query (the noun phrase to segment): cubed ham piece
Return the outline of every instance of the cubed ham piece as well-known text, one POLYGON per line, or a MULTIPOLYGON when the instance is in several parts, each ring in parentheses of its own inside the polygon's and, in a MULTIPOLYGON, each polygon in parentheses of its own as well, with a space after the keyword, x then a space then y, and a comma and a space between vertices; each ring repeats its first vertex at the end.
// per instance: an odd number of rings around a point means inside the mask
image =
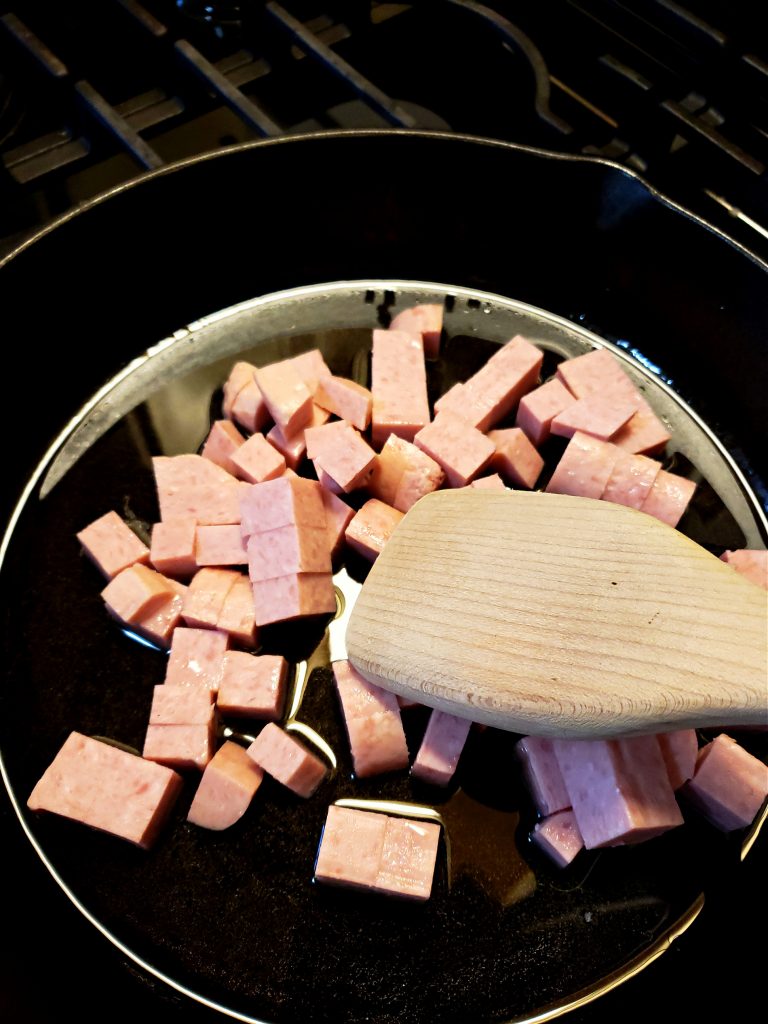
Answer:
POLYGON ((661 469, 660 463, 643 455, 631 454, 622 450, 618 456, 601 499, 637 509, 641 509, 661 469))
POLYGON ((698 742, 696 732, 693 728, 657 734, 657 738, 672 789, 676 791, 687 781, 693 777, 696 765, 698 750, 698 742))
POLYGON ((233 365, 228 377, 223 386, 223 396, 222 409, 225 419, 232 419, 232 406, 238 394, 248 383, 254 380, 253 374, 256 368, 251 364, 241 360, 233 365))
POLYGON ((424 360, 424 347, 421 335, 397 330, 374 330, 372 364, 372 437, 374 445, 381 446, 392 433, 412 442, 416 433, 430 421, 424 360))
POLYGON ((291 358, 290 362, 310 391, 314 395, 320 381, 331 375, 331 371, 327 365, 319 349, 313 349, 291 358))
POLYGON ((415 444, 441 466, 451 487, 464 487, 489 464, 495 452, 495 445, 490 439, 468 424, 462 417, 451 412, 441 411, 434 421, 418 432, 413 440, 415 444))
POLYGON ((328 614, 336 611, 336 598, 331 573, 308 573, 291 574, 270 579, 252 582, 257 627, 301 617, 328 614))
POLYGON ((291 360, 286 360, 256 369, 254 376, 272 418, 280 427, 286 437, 290 437, 307 425, 312 415, 312 394, 291 360))
POLYGON ((748 752, 724 732, 699 750, 694 777, 682 789, 683 794, 714 826, 726 832, 747 827, 752 823, 768 794, 768 767, 748 752))
POLYGON ((240 574, 233 570, 210 568, 201 568, 191 581, 183 606, 182 615, 187 626, 205 629, 217 629, 220 614, 223 609, 226 597, 240 574))
POLYGON ((238 651, 228 651, 223 660, 223 672, 217 699, 217 707, 224 713, 278 720, 282 715, 286 695, 287 663, 285 657, 274 655, 253 655, 238 651))
POLYGON ((239 362, 234 365, 224 388, 223 416, 233 420, 251 434, 263 429, 270 420, 270 415, 254 376, 256 367, 246 362, 239 362))
POLYGON ((234 452, 229 460, 230 464, 230 471, 237 477, 251 484, 258 483, 280 476, 284 473, 286 466, 286 458, 260 434, 255 433, 234 452))
POLYGON ((439 464, 416 445, 393 434, 387 440, 377 458, 367 488, 372 496, 404 513, 408 511, 421 497, 439 488, 446 476, 439 464))
POLYGON ((638 409, 626 424, 612 438, 613 443, 625 450, 632 453, 657 454, 662 452, 671 437, 669 430, 664 425, 644 398, 640 397, 638 409))
POLYGON ((534 843, 554 861, 559 867, 563 868, 569 865, 584 846, 584 842, 580 832, 573 812, 569 810, 563 810, 538 822, 534 827, 531 837, 534 843))
POLYGON ((252 535, 247 542, 247 555, 250 580, 254 582, 297 573, 331 573, 331 560, 327 529, 304 526, 287 525, 276 529, 252 535))
POLYGON ((520 427, 489 431, 487 437, 495 446, 495 452, 491 460, 491 467, 495 469, 506 479, 518 487, 533 488, 544 466, 544 461, 520 427))
POLYGON ((498 472, 487 476, 475 479, 469 486, 476 489, 499 490, 507 490, 506 486, 498 472))
POLYGON ((315 463, 315 469, 319 482, 324 490, 339 497, 341 494, 345 493, 342 487, 321 467, 319 463, 315 463))
POLYGON ((678 475, 660 469, 640 510, 652 516, 673 527, 677 526, 693 496, 696 486, 694 482, 678 475))
POLYGON ((279 528, 287 525, 306 526, 325 529, 325 514, 320 485, 315 481, 285 475, 275 479, 249 486, 243 496, 241 504, 242 514, 242 533, 246 536, 279 528))
POLYGON ((346 529, 345 534, 347 544, 363 557, 371 561, 375 561, 403 517, 402 513, 376 499, 370 499, 356 512, 346 529))
POLYGON ((123 838, 143 848, 150 848, 165 823, 182 787, 182 779, 176 772, 111 745, 73 731, 33 790, 26 805, 32 810, 51 812, 123 838))
POLYGON ((449 411, 460 410, 461 406, 458 402, 459 397, 464 388, 464 384, 459 381, 450 387, 444 394, 435 400, 434 405, 435 414, 443 410, 449 411))
POLYGON ((181 687, 197 689, 209 695, 218 691, 223 673, 223 658, 229 647, 229 635, 221 630, 178 627, 174 633, 166 669, 165 686, 172 689, 181 687))
POLYGON ((737 550, 727 550, 721 555, 721 559, 731 566, 738 572, 754 583, 768 590, 768 551, 759 549, 741 549, 737 550))
POLYGON ((324 884, 344 886, 392 896, 424 901, 430 897, 441 828, 436 823, 396 817, 332 805, 328 810, 315 867, 315 879, 324 884))
POLYGON ((150 560, 156 570, 166 575, 174 577, 187 577, 193 575, 198 568, 195 556, 195 544, 197 524, 194 518, 172 519, 154 524, 151 537, 150 560))
POLYGON ((349 740, 355 775, 360 778, 397 770, 408 766, 409 756, 398 703, 395 695, 367 681, 346 661, 338 661, 333 664, 334 676, 349 740))
POLYGON ((369 390, 356 382, 342 377, 327 376, 319 383, 314 399, 319 406, 349 423, 360 431, 366 430, 370 423, 372 410, 372 396, 369 390))
POLYGON ((454 775, 471 726, 471 720, 457 717, 441 711, 432 710, 423 740, 411 769, 411 774, 425 782, 441 786, 447 786, 454 775))
POLYGON ((76 535, 86 554, 109 580, 123 570, 137 563, 146 563, 150 556, 149 550, 136 534, 132 531, 116 512, 111 511, 90 524, 76 535))
POLYGON ((308 428, 305 432, 308 456, 314 461, 316 467, 321 467, 346 493, 361 487, 371 474, 377 454, 351 425, 343 420, 321 426, 308 428))
POLYGON ((225 632, 234 640, 243 646, 252 647, 256 645, 257 637, 253 591, 248 577, 241 575, 234 582, 224 600, 224 604, 217 619, 216 629, 225 632))
POLYGON ((162 648, 168 648, 176 628, 181 620, 183 605, 188 588, 169 578, 168 583, 172 589, 160 606, 145 615, 141 616, 133 626, 134 630, 162 648))
POLYGON ((332 559, 338 555, 345 540, 345 530, 356 512, 338 496, 323 488, 321 493, 326 516, 326 533, 328 545, 332 559))
POLYGON ((148 725, 142 755, 147 760, 157 762, 175 769, 198 769, 202 771, 213 757, 215 749, 215 730, 213 720, 208 725, 148 725))
POLYGON ((179 455, 170 457, 162 456, 153 459, 161 521, 193 518, 199 525, 226 525, 240 522, 240 497, 247 485, 239 481, 219 466, 209 460, 197 455, 179 455))
POLYGON ((537 384, 544 353, 519 334, 499 349, 482 368, 459 388, 453 389, 440 400, 439 413, 447 411, 463 418, 473 427, 482 432, 488 430, 512 411, 523 396, 537 384))
POLYGON ((201 456, 210 460, 234 476, 237 476, 236 467, 233 461, 233 457, 244 443, 244 439, 234 424, 227 419, 214 422, 201 451, 201 456))
POLYGON ((312 415, 307 425, 303 430, 299 431, 290 438, 286 438, 279 426, 273 426, 266 436, 266 440, 282 455, 287 466, 295 471, 307 453, 305 433, 306 429, 326 424, 330 418, 330 413, 316 404, 313 404, 312 415))
POLYGON ((538 448, 549 437, 552 420, 576 400, 560 380, 554 378, 531 391, 520 399, 516 416, 516 425, 522 429, 534 446, 538 448))
POLYGON ((658 835, 682 823, 683 819, 675 798, 656 736, 639 736, 614 740, 554 740, 554 749, 576 819, 587 849, 637 843, 658 835))
POLYGON ((545 489, 549 493, 557 493, 599 499, 604 492, 619 454, 618 449, 610 443, 577 432, 570 441, 545 489))
POLYGON ((425 358, 436 359, 439 354, 440 342, 443 325, 443 306, 439 304, 422 304, 401 311, 393 319, 390 325, 390 330, 404 331, 411 334, 420 334, 423 342, 425 358))
POLYGON ((617 396, 592 394, 570 404, 551 420, 551 434, 570 438, 577 430, 603 440, 611 439, 631 418, 638 409, 638 401, 634 397, 621 395, 617 396))
POLYGON ((209 691, 201 687, 182 687, 162 684, 154 687, 149 721, 149 725, 210 725, 216 711, 209 691))
POLYGON ((217 831, 231 827, 244 815, 263 780, 264 772, 237 743, 226 741, 216 753, 205 769, 188 812, 187 820, 198 826, 217 831))
POLYGON ((311 797, 325 777, 327 770, 324 764, 298 741, 271 721, 262 730, 247 750, 248 756, 266 772, 297 795, 306 798, 311 797))
POLYGON ((114 577, 100 593, 111 613, 118 619, 126 624, 135 625, 150 617, 177 594, 172 581, 146 566, 137 563, 123 570, 114 577))
POLYGON ((569 808, 571 803, 553 746, 553 740, 544 737, 526 736, 517 742, 515 749, 522 765, 524 775, 536 809, 541 816, 547 817, 569 808))
POLYGON ((239 525, 215 525, 211 526, 198 526, 196 530, 195 551, 195 557, 198 567, 213 566, 237 566, 247 564, 247 557, 246 548, 239 525))

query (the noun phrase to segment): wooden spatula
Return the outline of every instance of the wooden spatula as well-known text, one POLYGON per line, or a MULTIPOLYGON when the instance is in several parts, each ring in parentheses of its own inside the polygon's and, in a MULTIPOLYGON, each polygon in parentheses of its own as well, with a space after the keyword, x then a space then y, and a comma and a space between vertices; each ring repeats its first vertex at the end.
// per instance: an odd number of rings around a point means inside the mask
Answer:
POLYGON ((691 540, 644 513, 603 501, 548 494, 467 490, 437 492, 421 500, 402 521, 372 569, 353 610, 347 630, 348 659, 369 681, 448 712, 505 729, 547 736, 593 737, 662 731, 691 726, 768 725, 768 594, 691 540))

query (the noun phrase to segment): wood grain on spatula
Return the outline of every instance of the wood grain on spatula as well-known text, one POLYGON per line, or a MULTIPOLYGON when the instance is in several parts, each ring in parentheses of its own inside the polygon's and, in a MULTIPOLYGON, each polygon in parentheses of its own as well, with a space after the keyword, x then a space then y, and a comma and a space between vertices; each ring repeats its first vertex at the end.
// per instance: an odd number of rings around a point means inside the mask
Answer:
POLYGON ((639 511, 601 501, 543 493, 466 490, 437 492, 422 499, 404 518, 373 567, 354 608, 346 635, 350 661, 368 680, 445 711, 505 729, 548 736, 612 736, 699 726, 768 724, 768 594, 681 533, 639 511))

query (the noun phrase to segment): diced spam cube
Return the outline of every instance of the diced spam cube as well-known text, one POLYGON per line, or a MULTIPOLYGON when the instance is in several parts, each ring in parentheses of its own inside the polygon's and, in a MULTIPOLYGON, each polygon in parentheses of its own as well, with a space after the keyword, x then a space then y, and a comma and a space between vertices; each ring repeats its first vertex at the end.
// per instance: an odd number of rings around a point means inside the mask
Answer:
POLYGON ((201 456, 208 459, 218 465, 232 475, 237 476, 236 468, 232 458, 243 444, 244 439, 233 423, 227 419, 214 422, 201 451, 201 456))
POLYGON ((210 725, 215 711, 210 692, 201 687, 182 687, 162 684, 154 687, 149 721, 149 725, 210 725))
POLYGON ((156 482, 161 521, 193 518, 198 523, 206 525, 226 525, 240 522, 240 496, 246 486, 213 462, 198 455, 179 455, 171 457, 161 456, 152 458, 156 482))
POLYGON ((218 831, 231 827, 244 815, 263 780, 264 772, 237 743, 226 741, 206 767, 188 812, 187 820, 198 826, 218 831))
POLYGON ((439 488, 446 476, 437 462, 414 444, 392 434, 387 440, 377 458, 367 488, 372 496, 405 513, 423 496, 439 488))
POLYGON ((495 452, 491 460, 491 467, 497 470, 503 477, 519 487, 533 488, 544 466, 544 461, 523 431, 519 427, 490 431, 487 436, 495 446, 495 452))
POLYGON ((570 441, 545 489, 549 493, 557 493, 599 499, 603 494, 620 451, 614 445, 577 432, 570 441))
POLYGON ((506 486, 498 472, 487 476, 475 479, 469 486, 476 489, 497 490, 507 490, 506 486))
POLYGON ((559 363, 557 370, 557 377, 578 400, 592 394, 609 395, 635 395, 637 389, 616 358, 606 349, 601 348, 559 363))
POLYGON ((275 425, 266 435, 266 439, 284 458, 286 465, 295 471, 307 453, 305 433, 306 429, 327 423, 331 414, 317 405, 313 404, 311 417, 306 427, 295 434, 290 438, 286 438, 279 426, 275 425))
POLYGON ((716 827, 726 832, 747 827, 752 823, 768 793, 768 767, 752 755, 726 734, 720 734, 715 740, 701 748, 698 755, 694 777, 684 787, 682 791, 690 802, 716 827))
POLYGON ((421 334, 426 358, 434 359, 438 357, 443 323, 443 306, 439 304, 422 304, 404 310, 397 314, 393 319, 390 325, 390 330, 404 331, 413 334, 421 334))
POLYGON ((218 616, 216 626, 217 630, 224 631, 233 639, 244 646, 252 647, 256 645, 257 639, 257 632, 253 591, 248 577, 242 575, 235 581, 226 595, 223 606, 218 616))
POLYGON ((195 543, 197 523, 193 517, 184 519, 170 519, 153 525, 151 538, 150 561, 157 571, 173 577, 186 577, 195 573, 198 567, 195 556, 195 543))
POLYGON ((374 445, 381 446, 392 433, 412 442, 416 433, 430 421, 424 360, 424 347, 421 335, 395 330, 374 330, 372 364, 372 437, 374 445))
POLYGON ((522 429, 535 447, 539 447, 549 437, 552 420, 576 400, 559 379, 553 379, 521 397, 516 416, 516 425, 522 429))
POLYGON ((169 585, 176 588, 173 593, 169 593, 161 605, 150 612, 141 616, 133 625, 134 630, 160 647, 168 648, 175 630, 181 620, 182 610, 187 588, 173 580, 168 580, 169 585))
POLYGON ((643 455, 631 454, 622 450, 618 456, 601 499, 637 509, 641 509, 661 469, 660 463, 643 455))
POLYGON ((146 760, 154 761, 175 769, 204 769, 214 755, 215 745, 215 731, 212 723, 207 725, 148 725, 142 755, 146 760))
POLYGON ((227 596, 240 574, 231 570, 212 568, 201 568, 191 581, 183 606, 182 615, 187 626, 205 629, 216 629, 227 596))
POLYGON ((570 864, 583 847, 584 843, 573 812, 569 810, 563 810, 537 822, 531 835, 532 840, 560 867, 565 867, 570 864))
POLYGON ((631 418, 637 410, 639 402, 633 397, 621 395, 617 396, 591 394, 570 404, 551 420, 551 434, 570 438, 577 430, 603 440, 611 439, 631 418))
POLYGON ((285 475, 278 478, 248 487, 242 498, 242 532, 246 536, 290 525, 325 528, 325 513, 319 484, 315 481, 285 475))
POLYGON ((250 434, 262 429, 270 419, 269 412, 254 377, 256 367, 246 362, 239 362, 234 365, 224 388, 223 414, 225 418, 234 420, 250 434))
POLYGON ((523 738, 516 744, 515 751, 521 762, 524 775, 536 809, 542 816, 547 817, 570 807, 570 800, 554 749, 552 740, 544 737, 528 736, 523 738))
POLYGON ((221 712, 277 720, 282 716, 286 693, 287 663, 284 657, 273 655, 253 655, 237 651, 229 651, 223 659, 223 672, 216 704, 221 712))
POLYGON ((281 453, 260 434, 255 433, 239 447, 237 451, 230 457, 231 472, 240 479, 252 484, 275 478, 283 474, 286 467, 286 460, 281 453))
POLYGON ((299 573, 253 582, 253 589, 256 623, 258 627, 299 617, 319 615, 335 612, 336 608, 335 591, 330 573, 299 573))
POLYGON ((345 420, 320 426, 308 428, 305 432, 308 456, 318 465, 346 492, 352 491, 363 485, 371 473, 376 457, 375 453, 356 430, 345 420))
POLYGON ((455 772, 471 726, 471 720, 457 717, 441 711, 432 710, 422 743, 411 769, 411 774, 425 782, 441 786, 447 786, 455 772))
POLYGON ((414 439, 416 445, 439 464, 445 473, 451 487, 464 487, 491 461, 495 451, 494 443, 459 416, 449 412, 441 411, 433 422, 429 424, 417 433, 414 439))
POLYGON ((250 580, 254 582, 297 573, 329 573, 331 569, 331 559, 326 528, 288 525, 253 535, 248 539, 247 552, 250 580))
POLYGON ((677 790, 687 781, 693 777, 695 771, 698 752, 698 742, 696 732, 693 728, 658 734, 657 739, 667 770, 669 780, 673 790, 677 790))
POLYGON ((150 551, 136 534, 132 531, 116 512, 111 511, 90 524, 77 534, 77 538, 88 556, 107 578, 111 579, 124 569, 136 563, 146 563, 149 559, 150 551))
POLYGON ((354 381, 339 377, 327 376, 319 384, 314 399, 317 405, 339 417, 361 431, 366 430, 370 423, 372 408, 372 395, 368 389, 354 381))
POLYGON ((299 796, 307 798, 313 794, 325 777, 327 770, 324 764, 298 741, 271 721, 262 730, 248 749, 247 753, 262 769, 299 796))
POLYGON ((326 515, 326 528, 327 542, 332 558, 336 557, 344 542, 346 529, 355 513, 353 509, 336 495, 323 488, 322 497, 326 515))
POLYGON ((235 566, 247 564, 247 556, 245 544, 241 535, 241 529, 239 525, 214 525, 210 526, 198 526, 196 531, 195 546, 195 557, 198 567, 213 566, 235 566))
POLYGON ((759 549, 741 549, 737 550, 726 550, 720 558, 730 565, 738 572, 754 583, 768 590, 768 551, 759 549))
POLYGON ((314 396, 314 394, 320 381, 329 376, 331 372, 324 359, 319 349, 313 349, 296 356, 292 357, 290 361, 293 367, 314 396))
POLYGON ((229 646, 229 636, 221 630, 178 627, 174 633, 167 665, 165 679, 165 687, 191 687, 209 694, 218 690, 223 672, 223 658, 229 646))
POLYGON ((369 561, 374 561, 381 552, 395 529, 403 517, 402 513, 375 499, 370 499, 358 511, 351 520, 345 532, 346 541, 348 545, 369 561))
POLYGON ((627 451, 634 453, 656 454, 662 451, 672 436, 644 398, 640 397, 638 409, 625 426, 620 429, 612 438, 613 443, 627 451))
POLYGON ((355 774, 361 778, 407 767, 409 759, 407 746, 397 701, 394 695, 367 681, 346 661, 338 661, 333 664, 333 670, 351 749, 355 774))
POLYGON ((312 412, 312 394, 293 364, 292 360, 286 360, 256 369, 254 375, 256 382, 273 419, 280 427, 286 437, 290 437, 305 426, 309 422, 312 412))
POLYGON ((675 474, 660 470, 640 510, 673 527, 677 526, 693 496, 696 486, 694 482, 675 474))
POLYGON ((126 624, 137 624, 157 611, 171 598, 177 593, 169 579, 141 564, 135 564, 119 572, 103 590, 101 595, 111 613, 126 624))

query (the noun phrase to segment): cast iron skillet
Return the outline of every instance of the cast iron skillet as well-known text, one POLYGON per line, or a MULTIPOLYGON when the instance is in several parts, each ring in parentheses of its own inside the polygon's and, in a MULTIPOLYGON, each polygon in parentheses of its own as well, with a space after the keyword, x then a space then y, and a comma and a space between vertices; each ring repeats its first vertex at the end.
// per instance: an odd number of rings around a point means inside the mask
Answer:
MULTIPOLYGON (((726 407, 719 433, 731 435, 745 471, 752 469, 738 448, 750 449, 749 431, 759 418, 760 396, 738 379, 739 360, 758 370, 766 352, 749 350, 765 301, 757 285, 765 281, 762 265, 654 199, 637 180, 608 165, 552 158, 511 147, 464 139, 374 133, 359 137, 315 138, 243 149, 156 175, 63 223, 17 255, 4 269, 11 322, 26 313, 27 329, 45 340, 45 373, 33 374, 47 430, 56 424, 58 409, 71 411, 105 373, 192 316, 277 286, 364 275, 429 278, 486 287, 530 300, 544 294, 544 274, 552 293, 541 306, 597 324, 604 334, 620 335, 693 390, 701 386, 700 410, 726 407), (95 352, 95 359, 58 405, 50 398, 64 366, 93 339, 108 332, 115 350, 95 352), (450 165, 463 167, 465 193, 493 198, 481 208, 464 206, 451 197, 442 172, 450 165), (310 166, 318 207, 298 212, 292 194, 310 166), (686 319, 697 319, 701 359, 692 360, 692 330, 683 331, 686 319), (78 316, 65 316, 60 295, 82 295, 78 316), (48 298, 25 307, 37 271, 48 298), (254 205, 250 180, 258 170, 263 205, 254 205), (204 200, 204 178, 213 192, 221 181, 223 199, 204 200), (696 282, 700 303, 683 310, 680 300, 692 294, 696 282), (742 394, 740 408, 731 410, 728 390, 742 394), (246 243, 234 251, 226 245, 235 232, 246 243), (728 338, 728 361, 712 349, 728 338), (655 265, 644 263, 655 237, 655 265), (712 385, 711 367, 719 366, 718 389, 712 385), (163 264, 165 292, 154 274, 163 264), (133 265, 145 246, 145 267, 133 265), (73 273, 81 276, 79 289, 73 293, 73 273)), ((296 974, 295 996, 279 1009, 283 1020, 302 1015, 302 1000, 321 998, 314 975, 319 956, 309 951, 296 974)), ((239 907, 226 906, 221 920, 231 920, 239 907)), ((59 648, 57 664, 66 665, 66 649, 59 648)), ((415 963, 416 974, 429 971, 429 963, 415 963)), ((2 693, 6 711, 11 707, 8 687, 2 693)), ((350 993, 357 990, 362 979, 349 979, 350 993)), ((184 891, 177 891, 175 907, 184 905, 184 891)), ((115 899, 116 920, 126 911, 115 899)), ((2 748, 8 749, 8 714, 2 748)), ((333 953, 325 947, 318 967, 333 953)), ((34 438, 23 456, 34 456, 34 438)))

